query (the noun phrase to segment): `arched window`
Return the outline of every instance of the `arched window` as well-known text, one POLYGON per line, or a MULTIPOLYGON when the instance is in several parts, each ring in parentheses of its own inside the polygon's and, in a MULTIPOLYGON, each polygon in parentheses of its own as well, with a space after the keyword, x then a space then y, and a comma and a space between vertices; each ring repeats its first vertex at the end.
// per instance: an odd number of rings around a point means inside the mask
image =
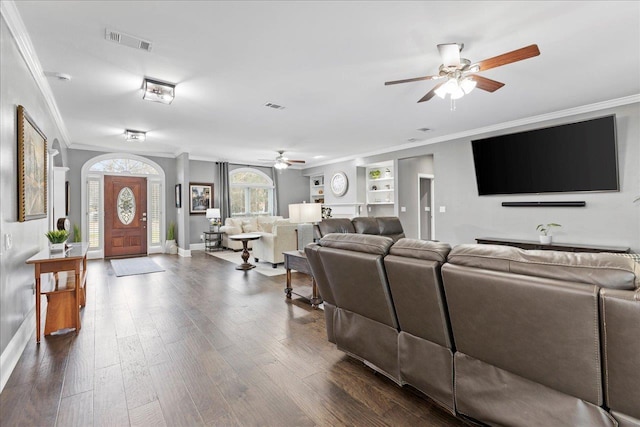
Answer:
POLYGON ((83 240, 89 243, 90 257, 95 258, 102 257, 104 253, 103 192, 104 175, 146 176, 147 180, 147 245, 149 253, 162 252, 162 246, 164 238, 164 195, 165 177, 164 172, 159 165, 147 158, 130 154, 118 153, 113 153, 95 157, 86 162, 82 169, 82 230, 83 240))
POLYGON ((273 215, 274 208, 273 191, 274 187, 272 179, 260 170, 251 168, 240 168, 229 172, 231 209, 231 216, 248 216, 273 215))

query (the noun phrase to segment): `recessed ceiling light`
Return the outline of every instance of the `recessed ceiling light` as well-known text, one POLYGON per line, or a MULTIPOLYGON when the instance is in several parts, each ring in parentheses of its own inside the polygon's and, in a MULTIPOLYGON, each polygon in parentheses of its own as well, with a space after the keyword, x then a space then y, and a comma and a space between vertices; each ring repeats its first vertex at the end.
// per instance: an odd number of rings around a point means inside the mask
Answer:
POLYGON ((175 96, 175 84, 147 78, 145 77, 143 87, 143 99, 164 104, 171 104, 175 96))
POLYGON ((129 142, 144 142, 146 139, 146 132, 134 130, 127 129, 125 132, 126 141, 129 142))
POLYGON ((420 141, 419 139, 415 138, 409 138, 407 141, 411 143, 415 142, 420 141))
POLYGON ((286 107, 273 103, 268 102, 263 105, 266 107, 271 108, 279 110, 283 110, 286 107))

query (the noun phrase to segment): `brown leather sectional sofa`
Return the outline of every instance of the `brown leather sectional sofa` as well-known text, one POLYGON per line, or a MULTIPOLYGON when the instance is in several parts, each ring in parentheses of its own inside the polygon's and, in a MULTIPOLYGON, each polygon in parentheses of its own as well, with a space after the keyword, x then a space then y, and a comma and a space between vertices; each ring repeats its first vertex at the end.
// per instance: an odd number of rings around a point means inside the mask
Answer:
POLYGON ((492 425, 640 426, 640 267, 631 260, 616 255, 523 250, 504 246, 480 245, 461 245, 451 250, 449 244, 400 238, 397 242, 387 237, 362 234, 329 233, 305 249, 312 270, 324 302, 328 339, 342 350, 387 376, 400 385, 408 384, 421 391, 453 413, 492 425))
POLYGON ((330 218, 322 220, 316 227, 316 238, 318 239, 330 233, 352 233, 387 236, 391 238, 395 241, 405 237, 403 229, 399 218, 395 217, 357 217, 352 219, 344 218, 330 218))

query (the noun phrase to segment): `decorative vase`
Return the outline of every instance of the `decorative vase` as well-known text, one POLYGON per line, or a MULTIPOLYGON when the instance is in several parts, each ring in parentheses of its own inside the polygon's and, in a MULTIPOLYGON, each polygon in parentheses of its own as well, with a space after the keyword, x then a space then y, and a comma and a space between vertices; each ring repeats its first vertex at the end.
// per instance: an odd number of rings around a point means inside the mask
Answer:
POLYGON ((66 240, 63 242, 59 243, 55 243, 49 242, 49 248, 50 252, 62 252, 65 250, 66 246, 66 240))
POLYGON ((165 253, 170 254, 177 254, 178 250, 177 245, 175 240, 166 240, 164 250, 165 248, 165 253))
POLYGON ((551 244, 552 240, 552 236, 550 235, 540 235, 539 238, 541 243, 544 244, 548 245, 551 244))

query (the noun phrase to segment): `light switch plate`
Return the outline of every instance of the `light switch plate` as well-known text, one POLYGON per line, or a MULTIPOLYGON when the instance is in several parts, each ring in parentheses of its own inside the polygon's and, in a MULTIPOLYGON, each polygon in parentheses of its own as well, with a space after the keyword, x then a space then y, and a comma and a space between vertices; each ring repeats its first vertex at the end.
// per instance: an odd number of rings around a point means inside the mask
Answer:
POLYGON ((446 211, 446 206, 440 206, 439 208, 439 212, 441 213, 445 213, 446 211))
POLYGON ((402 206, 400 210, 402 212, 406 212, 406 207, 402 206))
POLYGON ((4 237, 5 237, 5 250, 7 250, 7 251, 12 249, 13 242, 12 241, 12 237, 11 233, 6 233, 4 237))

